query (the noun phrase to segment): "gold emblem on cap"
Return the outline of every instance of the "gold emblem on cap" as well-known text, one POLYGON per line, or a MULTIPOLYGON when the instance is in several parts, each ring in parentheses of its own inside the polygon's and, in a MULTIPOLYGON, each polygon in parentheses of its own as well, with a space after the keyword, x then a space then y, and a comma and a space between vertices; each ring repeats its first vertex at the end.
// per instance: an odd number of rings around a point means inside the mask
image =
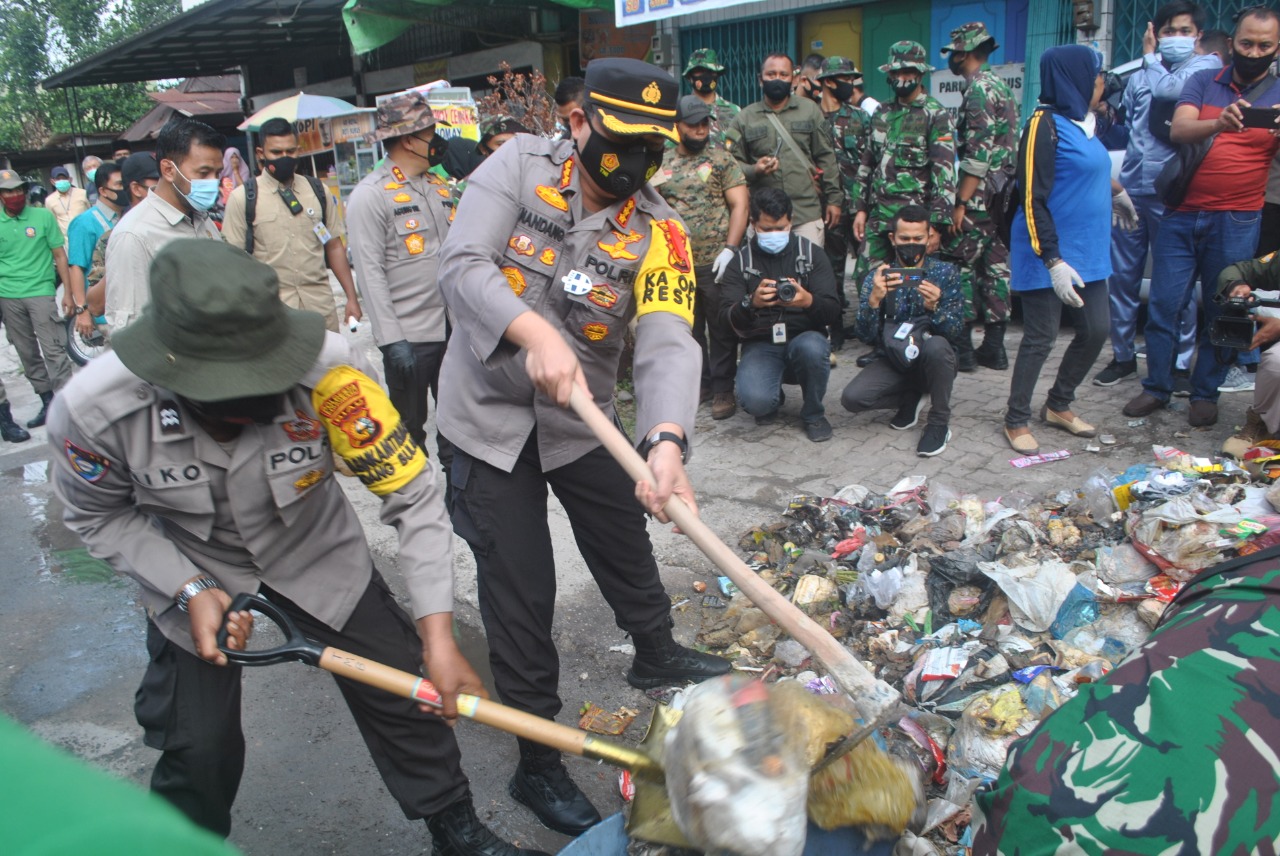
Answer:
POLYGON ((642 92, 642 98, 646 103, 653 104, 658 104, 661 99, 661 91, 656 81, 652 81, 642 92))

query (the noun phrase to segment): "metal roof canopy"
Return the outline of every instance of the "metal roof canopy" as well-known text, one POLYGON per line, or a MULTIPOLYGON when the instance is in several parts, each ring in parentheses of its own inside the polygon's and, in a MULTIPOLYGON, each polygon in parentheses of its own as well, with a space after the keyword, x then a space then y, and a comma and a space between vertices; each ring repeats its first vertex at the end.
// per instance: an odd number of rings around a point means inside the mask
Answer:
POLYGON ((340 13, 345 0, 212 0, 112 46, 44 80, 44 89, 190 77, 215 74, 241 65, 275 51, 289 49, 347 49, 347 37, 340 13))

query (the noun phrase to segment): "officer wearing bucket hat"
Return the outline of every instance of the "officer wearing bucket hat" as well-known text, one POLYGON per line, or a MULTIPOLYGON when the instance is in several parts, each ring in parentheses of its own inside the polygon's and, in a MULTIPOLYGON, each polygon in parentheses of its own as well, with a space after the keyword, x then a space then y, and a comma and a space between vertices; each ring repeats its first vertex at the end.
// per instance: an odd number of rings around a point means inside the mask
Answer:
POLYGON ((715 50, 708 48, 702 48, 691 52, 682 76, 687 80, 692 91, 708 107, 711 117, 711 127, 710 138, 713 145, 719 146, 724 144, 724 133, 733 119, 740 112, 741 108, 723 97, 719 90, 719 82, 726 69, 718 60, 718 56, 715 50))
MULTIPOLYGON (((477 562, 480 603, 497 690, 508 705, 551 719, 560 712, 558 655, 552 636, 556 571, 547 519, 546 488, 553 489, 569 517, 584 559, 623 630, 631 633, 637 651, 627 681, 644 689, 726 673, 728 662, 677 645, 672 638, 669 607, 646 530, 645 509, 658 513, 672 492, 694 499, 684 463, 699 397, 699 353, 691 331, 695 285, 688 238, 680 219, 648 183, 661 165, 666 140, 676 141, 678 83, 669 73, 636 59, 596 59, 587 67, 584 106, 569 113, 571 140, 553 141, 517 134, 473 173, 443 251, 439 277, 454 323, 441 374, 438 425, 454 446, 452 512, 455 531, 471 545, 477 562), (612 412, 617 369, 631 319, 637 319, 635 341, 636 430, 657 480, 657 489, 635 484, 575 414, 565 408, 573 385, 587 389, 606 412, 612 412)), ((556 752, 521 740, 521 759, 509 790, 548 827, 574 836, 600 820, 599 814, 569 777, 556 752)))
MULTIPOLYGON (((134 708, 148 745, 162 750, 151 786, 199 824, 225 837, 244 762, 245 743, 240 724, 241 676, 214 644, 224 611, 238 592, 262 592, 290 615, 309 636, 414 673, 423 666, 451 701, 459 691, 483 693, 483 686, 452 640, 452 543, 440 494, 421 450, 404 429, 362 354, 339 335, 325 332, 323 317, 282 304, 275 270, 227 244, 199 239, 177 239, 160 250, 150 269, 151 301, 132 325, 114 334, 114 350, 94 360, 53 403, 49 426, 54 487, 66 508, 65 522, 93 552, 138 581, 147 615, 148 666, 134 708), (373 564, 360 521, 332 472, 335 451, 382 502, 382 519, 399 533, 399 564, 407 584, 416 625, 404 614, 373 564)), ((378 690, 338 681, 383 780, 409 819, 426 818, 438 856, 512 856, 523 852, 499 840, 476 818, 452 731, 443 720, 378 690)), ((253 624, 247 612, 230 616, 232 647, 243 646, 253 624)))

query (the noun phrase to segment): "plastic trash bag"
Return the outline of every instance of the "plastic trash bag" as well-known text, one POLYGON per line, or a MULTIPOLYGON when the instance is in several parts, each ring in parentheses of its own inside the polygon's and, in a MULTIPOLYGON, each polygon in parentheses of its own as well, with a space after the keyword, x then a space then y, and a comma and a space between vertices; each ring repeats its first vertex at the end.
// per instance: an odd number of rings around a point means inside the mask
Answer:
POLYGON ((1006 760, 1008 749, 1012 742, 1032 729, 1037 721, 1027 709, 1016 684, 1011 683, 982 694, 967 705, 948 744, 947 762, 953 772, 966 778, 979 778, 990 781, 997 777, 1006 760))
POLYGON ((999 562, 984 562, 979 564, 979 569, 998 584, 1009 600, 1011 613, 1016 623, 1032 632, 1045 632, 1054 621, 1059 609, 1076 583, 1076 578, 1066 563, 1049 560, 1036 565, 1009 567, 999 562))
POLYGON ((930 607, 933 611, 935 624, 945 623, 955 617, 980 618, 986 611, 995 593, 995 584, 978 569, 980 563, 991 558, 988 550, 962 548, 931 559, 929 572, 926 578, 930 607), (971 595, 977 591, 977 602, 973 604, 971 595), (965 589, 959 597, 955 596, 958 589, 965 589), (955 612, 955 606, 967 611, 955 612))

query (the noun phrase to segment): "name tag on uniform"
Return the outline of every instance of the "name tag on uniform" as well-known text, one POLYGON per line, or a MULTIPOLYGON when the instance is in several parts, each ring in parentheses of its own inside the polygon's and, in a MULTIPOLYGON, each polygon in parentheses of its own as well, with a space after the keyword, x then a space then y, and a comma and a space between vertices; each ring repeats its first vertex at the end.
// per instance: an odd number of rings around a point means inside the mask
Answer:
POLYGON ((909 336, 913 329, 913 324, 910 322, 903 322, 895 333, 894 338, 898 340, 904 340, 909 336))
POLYGON ((785 344, 787 341, 787 331, 785 322, 778 322, 773 325, 772 330, 772 342, 775 344, 785 344))
POLYGON ((332 236, 323 222, 314 224, 313 231, 322 245, 326 245, 331 240, 332 236))

